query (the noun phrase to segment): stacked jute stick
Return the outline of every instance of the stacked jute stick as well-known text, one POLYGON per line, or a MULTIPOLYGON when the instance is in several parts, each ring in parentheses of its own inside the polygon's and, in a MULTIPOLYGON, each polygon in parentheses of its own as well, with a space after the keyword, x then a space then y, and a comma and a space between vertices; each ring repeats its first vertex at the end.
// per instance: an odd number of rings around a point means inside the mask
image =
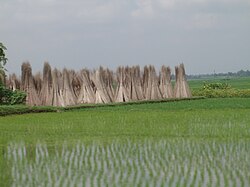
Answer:
POLYGON ((186 78, 184 66, 183 63, 175 67, 176 82, 173 89, 171 79, 171 69, 163 65, 158 75, 154 67, 155 66, 145 66, 142 71, 139 66, 127 67, 118 67, 116 72, 101 67, 98 69, 91 71, 84 69, 77 72, 71 70, 63 69, 63 71, 56 69, 52 70, 50 65, 48 63, 44 63, 43 73, 32 74, 32 69, 29 63, 22 63, 22 69, 21 78, 19 78, 14 74, 10 75, 6 82, 7 87, 13 90, 19 89, 26 92, 27 94, 26 104, 33 106, 69 106, 87 103, 101 103, 124 102, 146 100, 155 100, 171 98, 187 98, 192 97, 186 78))

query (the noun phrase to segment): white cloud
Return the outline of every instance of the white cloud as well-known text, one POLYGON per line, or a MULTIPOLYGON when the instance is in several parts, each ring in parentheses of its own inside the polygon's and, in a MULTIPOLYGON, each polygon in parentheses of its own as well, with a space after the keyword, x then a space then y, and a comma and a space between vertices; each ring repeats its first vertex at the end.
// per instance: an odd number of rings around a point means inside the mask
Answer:
MULTIPOLYGON (((119 20, 120 17, 126 17, 132 16, 132 18, 147 19, 157 18, 157 16, 167 14, 170 12, 180 11, 180 13, 191 11, 196 7, 196 11, 199 10, 199 6, 203 6, 199 11, 205 10, 207 5, 214 4, 221 4, 224 6, 240 4, 243 5, 250 5, 250 0, 135 0, 136 8, 134 9, 131 1, 111 0, 61 0, 2 0, 0 8, 1 13, 0 18, 1 23, 5 22, 9 24, 8 22, 42 23, 54 23, 66 21, 76 21, 81 23, 88 22, 98 23, 109 22, 115 20, 119 20)), ((179 15, 173 14, 175 16, 179 15)))
POLYGON ((218 22, 218 16, 216 14, 208 13, 201 13, 194 15, 191 21, 190 27, 192 28, 205 29, 210 29, 217 26, 218 22))
POLYGON ((71 20, 73 22, 77 20, 79 22, 102 22, 109 21, 116 17, 116 16, 122 8, 125 3, 114 0, 105 1, 91 0, 74 0, 70 1, 66 0, 13 0, 11 1, 6 1, 1 5, 0 10, 2 14, 0 18, 4 19, 9 20, 13 19, 13 21, 29 23, 51 23, 67 21, 71 20))
POLYGON ((73 17, 74 17, 85 22, 103 22, 111 20, 114 18, 117 12, 118 7, 116 7, 116 5, 112 3, 108 3, 106 4, 94 5, 86 8, 80 9, 79 9, 74 13, 73 17))
POLYGON ((137 5, 137 9, 131 12, 131 16, 137 18, 152 18, 154 15, 154 10, 152 0, 137 0, 136 3, 137 5))
MULTIPOLYGON (((250 26, 249 21, 250 11, 250 0, 1 0, 0 7, 0 32, 3 37, 3 42, 7 45, 9 55, 10 63, 13 62, 13 68, 19 68, 18 62, 28 59, 33 63, 37 62, 37 66, 44 59, 54 62, 68 64, 68 60, 77 67, 77 63, 82 62, 92 66, 100 62, 115 66, 115 64, 122 62, 127 63, 138 63, 177 62, 181 56, 185 60, 189 58, 190 62, 200 64, 200 58, 196 59, 197 55, 204 59, 204 63, 210 64, 213 55, 212 51, 216 52, 229 46, 232 50, 228 50, 227 55, 221 53, 221 59, 232 59, 236 56, 247 62, 249 61, 249 40, 248 33, 250 26), (229 41, 240 45, 230 45, 229 41), (216 48, 218 43, 222 48, 216 48), (61 52, 67 50, 67 54, 61 52), (204 44, 202 48, 200 44, 204 44)), ((213 59, 217 60, 217 56, 213 59)))
POLYGON ((156 0, 156 3, 161 7, 165 9, 170 9, 174 7, 178 2, 177 0, 156 0))

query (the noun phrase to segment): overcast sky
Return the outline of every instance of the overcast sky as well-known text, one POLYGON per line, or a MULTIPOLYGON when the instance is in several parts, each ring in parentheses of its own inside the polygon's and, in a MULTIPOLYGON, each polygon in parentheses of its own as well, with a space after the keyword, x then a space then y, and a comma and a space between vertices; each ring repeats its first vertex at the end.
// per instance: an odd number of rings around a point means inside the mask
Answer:
POLYGON ((114 68, 120 65, 145 65, 152 64, 159 68, 162 64, 172 67, 182 62, 185 64, 187 74, 192 74, 237 71, 241 69, 250 69, 250 0, 1 0, 0 7, 0 42, 4 43, 8 49, 7 53, 9 60, 7 67, 10 73, 20 73, 21 62, 27 61, 31 63, 34 72, 42 69, 44 61, 48 61, 53 67, 79 69, 85 67, 91 69, 101 66, 114 68))

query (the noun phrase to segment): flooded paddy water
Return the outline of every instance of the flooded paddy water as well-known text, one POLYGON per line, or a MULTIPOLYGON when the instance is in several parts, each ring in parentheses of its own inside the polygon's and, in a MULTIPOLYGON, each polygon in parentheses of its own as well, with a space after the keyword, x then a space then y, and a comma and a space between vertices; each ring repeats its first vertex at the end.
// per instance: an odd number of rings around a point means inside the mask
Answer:
POLYGON ((13 187, 18 186, 63 186, 67 187, 82 186, 250 186, 250 141, 238 141, 197 140, 178 138, 169 139, 151 139, 136 141, 127 140, 125 141, 114 141, 110 143, 96 143, 86 144, 82 142, 75 143, 74 145, 65 143, 59 147, 55 146, 51 147, 43 143, 38 143, 31 148, 23 143, 10 142, 6 150, 5 156, 7 160, 12 178, 11 183, 13 187))

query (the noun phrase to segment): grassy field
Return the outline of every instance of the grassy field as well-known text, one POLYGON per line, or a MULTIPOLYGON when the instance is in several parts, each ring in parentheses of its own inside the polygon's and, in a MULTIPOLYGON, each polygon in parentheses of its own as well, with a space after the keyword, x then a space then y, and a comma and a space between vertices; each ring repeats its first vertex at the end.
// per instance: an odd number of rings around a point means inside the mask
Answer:
POLYGON ((189 80, 188 82, 190 86, 191 89, 194 90, 200 89, 203 85, 204 82, 211 83, 226 83, 230 84, 233 88, 240 89, 250 89, 250 77, 239 77, 237 78, 234 77, 230 78, 221 78, 205 79, 189 80))
POLYGON ((0 179, 0 186, 115 186, 201 186, 250 186, 250 176, 249 172, 250 164, 250 99, 236 98, 232 99, 208 99, 172 102, 166 103, 154 103, 135 105, 77 109, 65 112, 17 115, 0 117, 0 146, 1 150, 0 161, 1 174, 0 179))

